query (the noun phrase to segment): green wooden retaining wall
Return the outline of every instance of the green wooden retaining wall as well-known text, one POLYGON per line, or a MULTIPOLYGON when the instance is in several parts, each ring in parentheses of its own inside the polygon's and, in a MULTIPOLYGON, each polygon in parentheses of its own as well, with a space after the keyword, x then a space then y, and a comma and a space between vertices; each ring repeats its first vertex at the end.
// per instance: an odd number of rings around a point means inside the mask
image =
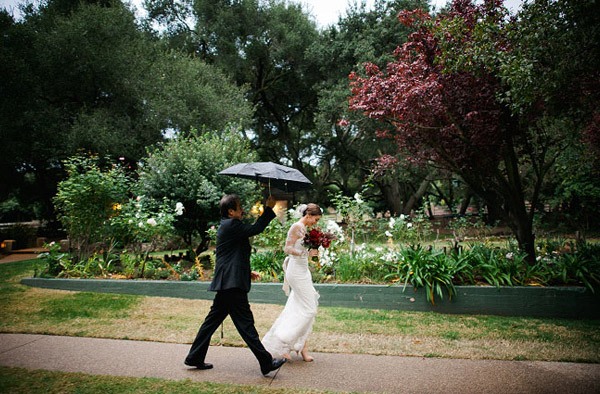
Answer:
MULTIPOLYGON (((600 319, 600 295, 580 287, 516 287, 456 286, 457 294, 453 299, 436 300, 435 306, 427 302, 423 289, 415 290, 408 285, 405 289, 401 286, 340 284, 314 284, 320 295, 319 305, 325 306, 416 311, 432 311, 451 314, 480 314, 514 316, 577 318, 600 319)), ((164 281, 150 280, 56 279, 33 278, 23 278, 20 283, 30 286, 44 288, 91 292, 113 293, 193 299, 213 299, 215 293, 208 291, 209 282, 164 281)), ((284 304, 286 299, 279 283, 253 283, 249 298, 250 302, 259 303, 284 304)))

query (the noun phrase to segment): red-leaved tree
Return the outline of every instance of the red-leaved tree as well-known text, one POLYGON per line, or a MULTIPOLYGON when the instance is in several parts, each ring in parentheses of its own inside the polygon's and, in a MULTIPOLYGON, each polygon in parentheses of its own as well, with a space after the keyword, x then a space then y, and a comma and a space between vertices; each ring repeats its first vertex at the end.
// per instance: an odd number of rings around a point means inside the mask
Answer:
MULTIPOLYGON (((372 64, 365 65, 365 75, 351 74, 351 109, 362 112, 368 117, 380 120, 388 126, 378 134, 382 138, 393 138, 399 150, 409 155, 417 162, 449 170, 460 176, 487 204, 488 211, 504 219, 515 235, 521 249, 527 253, 529 261, 535 261, 534 235, 532 230, 533 215, 544 177, 553 159, 531 147, 529 125, 498 98, 505 88, 501 79, 494 72, 494 67, 479 66, 474 60, 474 67, 449 67, 445 62, 445 49, 450 42, 455 47, 470 48, 478 27, 482 22, 500 32, 507 21, 506 12, 500 1, 488 1, 478 7, 470 1, 454 1, 450 13, 438 17, 434 22, 424 11, 402 12, 399 16, 400 21, 416 29, 407 42, 396 50, 396 59, 383 70, 372 64)), ((511 51, 499 34, 494 44, 498 52, 511 51)))

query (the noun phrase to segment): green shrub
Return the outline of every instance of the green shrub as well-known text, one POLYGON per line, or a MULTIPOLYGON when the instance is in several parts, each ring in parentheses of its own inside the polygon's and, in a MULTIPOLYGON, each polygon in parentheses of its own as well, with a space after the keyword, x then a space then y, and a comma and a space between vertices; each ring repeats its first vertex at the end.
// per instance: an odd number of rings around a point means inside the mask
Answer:
POLYGON ((251 256, 251 266, 252 270, 261 273, 263 280, 271 279, 268 280, 283 281, 283 272, 282 265, 285 258, 286 257, 283 251, 277 250, 275 251, 268 251, 253 253, 251 256))
POLYGON ((352 254, 339 248, 334 253, 334 257, 329 265, 323 265, 321 269, 325 274, 331 274, 336 281, 341 282, 347 282, 376 283, 385 281, 385 276, 389 271, 387 264, 391 261, 396 261, 395 252, 383 247, 375 247, 362 244, 357 246, 352 254))
POLYGON ((97 243, 102 243, 111 238, 109 219, 115 214, 115 207, 127 200, 127 195, 130 189, 130 180, 119 166, 111 166, 106 170, 101 168, 97 157, 76 156, 65 161, 65 166, 68 176, 58 184, 58 191, 53 200, 57 211, 57 216, 67 233, 73 250, 72 257, 76 262, 86 260, 95 249, 97 243))
POLYGON ((477 244, 470 247, 466 252, 468 261, 467 263, 472 271, 472 275, 475 281, 480 283, 483 282, 495 286, 513 286, 511 275, 506 269, 506 251, 496 248, 487 247, 481 244, 477 244))
POLYGON ((288 220, 283 224, 278 220, 272 220, 262 233, 255 236, 252 243, 258 247, 274 250, 283 250, 286 241, 287 233, 293 222, 292 220, 288 220))
POLYGON ((70 260, 69 254, 60 251, 60 244, 53 242, 48 244, 44 244, 44 248, 49 251, 41 253, 38 257, 47 266, 41 271, 41 276, 47 276, 56 277, 60 275, 62 271, 64 271, 69 264, 70 260))
POLYGON ((427 300, 435 305, 435 296, 444 299, 444 290, 450 298, 455 295, 455 290, 453 279, 455 274, 456 266, 451 258, 448 258, 442 251, 424 248, 420 246, 413 246, 402 249, 400 253, 401 257, 394 272, 388 275, 388 278, 397 279, 398 283, 411 284, 415 289, 423 287, 425 289, 427 300))
POLYGON ((583 243, 577 247, 575 251, 560 254, 555 263, 554 279, 565 285, 576 285, 581 283, 593 292, 595 292, 594 288, 600 286, 600 245, 595 244, 583 243))

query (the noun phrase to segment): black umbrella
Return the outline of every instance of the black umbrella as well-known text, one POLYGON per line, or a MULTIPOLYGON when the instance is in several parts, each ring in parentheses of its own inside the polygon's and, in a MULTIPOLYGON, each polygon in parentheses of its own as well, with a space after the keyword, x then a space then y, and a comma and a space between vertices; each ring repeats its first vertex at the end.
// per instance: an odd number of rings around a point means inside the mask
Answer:
POLYGON ((299 171, 293 168, 270 162, 257 162, 253 163, 240 163, 223 170, 219 174, 255 180, 269 186, 269 192, 271 187, 277 188, 283 191, 292 192, 311 188, 312 182, 299 171))

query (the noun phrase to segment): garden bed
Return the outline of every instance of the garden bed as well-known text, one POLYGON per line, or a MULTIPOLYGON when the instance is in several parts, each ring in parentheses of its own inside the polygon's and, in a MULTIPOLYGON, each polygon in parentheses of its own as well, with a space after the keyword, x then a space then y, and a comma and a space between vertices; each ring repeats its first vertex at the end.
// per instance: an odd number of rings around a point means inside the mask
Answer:
MULTIPOLYGON (((600 318, 600 295, 592 292, 583 287, 503 287, 481 286, 456 286, 456 296, 452 299, 436 300, 435 306, 428 302, 423 288, 415 290, 411 287, 378 285, 338 284, 314 284, 321 297, 318 303, 322 306, 419 311, 432 311, 451 314, 478 314, 516 316, 596 319, 600 318)), ((213 299, 214 293, 207 290, 210 282, 202 281, 117 280, 107 279, 65 279, 23 278, 20 283, 34 287, 78 291, 126 294, 193 299, 213 299)), ((259 303, 284 304, 286 299, 279 283, 253 283, 249 298, 250 302, 259 303)))

